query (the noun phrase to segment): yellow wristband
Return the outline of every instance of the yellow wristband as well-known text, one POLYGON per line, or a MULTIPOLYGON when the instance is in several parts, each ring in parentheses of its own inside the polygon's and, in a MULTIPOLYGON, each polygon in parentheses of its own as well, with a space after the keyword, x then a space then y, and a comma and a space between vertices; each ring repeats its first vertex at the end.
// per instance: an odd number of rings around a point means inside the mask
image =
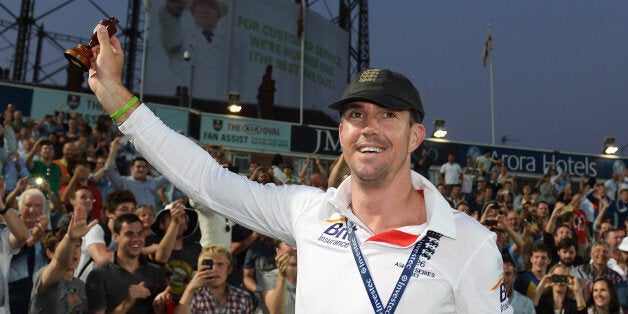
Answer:
POLYGON ((135 96, 133 96, 125 105, 110 116, 113 120, 117 120, 119 118, 124 114, 134 105, 138 102, 138 98, 135 96))

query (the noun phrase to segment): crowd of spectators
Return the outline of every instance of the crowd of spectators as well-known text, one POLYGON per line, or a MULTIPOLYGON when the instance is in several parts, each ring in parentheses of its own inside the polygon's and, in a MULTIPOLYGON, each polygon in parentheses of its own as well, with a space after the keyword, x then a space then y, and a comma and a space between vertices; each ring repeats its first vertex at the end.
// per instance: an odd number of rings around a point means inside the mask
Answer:
MULTIPOLYGON (((176 313, 230 311, 240 313, 293 313, 296 288, 296 248, 241 226, 188 199, 178 188, 154 171, 104 114, 91 124, 77 113, 55 112, 37 121, 25 118, 9 103, 2 115, 0 204, 15 209, 2 214, 0 255, 3 265, 0 275, 0 313, 45 312, 89 312, 176 313)), ((628 306, 627 272, 628 242, 624 232, 628 224, 628 179, 625 171, 604 182, 583 178, 576 181, 551 165, 535 184, 518 178, 488 152, 476 158, 468 157, 462 167, 451 154, 434 179, 438 189, 454 208, 473 217, 495 233, 498 248, 502 251, 507 295, 516 313, 543 313, 561 309, 566 313, 617 313, 628 306)), ((251 159, 248 169, 236 169, 221 146, 207 145, 206 151, 225 167, 261 184, 303 184, 322 189, 337 186, 349 173, 341 157, 328 166, 318 158, 306 158, 299 169, 279 154, 272 156, 267 166, 251 159)), ((432 162, 424 149, 413 169, 429 178, 432 162)))
MULTIPOLYGON (((10 208, 2 213, 2 270, 0 274, 0 313, 81 312, 144 312, 185 313, 193 312, 276 313, 293 312, 296 289, 296 248, 249 230, 192 201, 151 167, 148 161, 140 156, 126 137, 121 135, 105 114, 90 124, 79 113, 57 112, 45 116, 39 121, 23 117, 14 105, 10 104, 3 110, 1 136, 0 208, 10 208), (262 264, 258 250, 263 242, 267 245, 262 264)), ((227 154, 220 146, 206 145, 207 152, 227 168, 262 184, 306 184, 323 189, 327 189, 328 169, 320 159, 307 157, 298 174, 292 164, 277 153, 268 166, 251 161, 248 169, 239 170, 228 162, 227 154)), ((346 172, 335 170, 335 175, 344 176, 346 172)))
POLYGON ((499 159, 491 158, 491 151, 487 150, 474 161, 469 156, 464 167, 459 166, 453 155, 448 155, 448 161, 440 167, 437 188, 453 207, 473 217, 496 234, 496 243, 502 253, 507 294, 516 313, 530 313, 533 308, 539 313, 624 313, 628 307, 628 284, 627 280, 628 242, 625 231, 628 226, 628 169, 605 180, 584 177, 574 180, 551 163, 536 183, 517 178, 499 159), (471 190, 464 186, 471 181, 471 190))

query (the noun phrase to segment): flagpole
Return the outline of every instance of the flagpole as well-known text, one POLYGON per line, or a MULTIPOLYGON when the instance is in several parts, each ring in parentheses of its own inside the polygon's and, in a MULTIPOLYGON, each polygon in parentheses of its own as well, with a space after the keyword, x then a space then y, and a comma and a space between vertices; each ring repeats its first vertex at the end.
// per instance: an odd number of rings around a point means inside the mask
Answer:
POLYGON ((300 92, 299 96, 300 112, 299 125, 303 125, 304 101, 304 61, 305 49, 306 27, 306 8, 304 4, 304 0, 301 0, 300 6, 301 5, 300 9, 303 13, 303 31, 301 35, 301 45, 300 68, 300 92))
POLYGON ((489 22, 488 26, 489 36, 491 36, 491 41, 488 48, 489 50, 488 58, 489 64, 489 69, 490 91, 490 96, 491 116, 491 127, 492 145, 495 145, 495 129, 494 106, 494 99, 493 78, 492 45, 492 26, 489 22))
POLYGON ((145 85, 144 85, 146 73, 146 58, 148 47, 148 42, 150 39, 150 33, 149 35, 150 27, 150 1, 144 1, 144 10, 145 15, 144 24, 144 32, 143 36, 144 36, 142 51, 141 67, 140 72, 140 80, 139 99, 142 103, 144 100, 144 93, 145 85))

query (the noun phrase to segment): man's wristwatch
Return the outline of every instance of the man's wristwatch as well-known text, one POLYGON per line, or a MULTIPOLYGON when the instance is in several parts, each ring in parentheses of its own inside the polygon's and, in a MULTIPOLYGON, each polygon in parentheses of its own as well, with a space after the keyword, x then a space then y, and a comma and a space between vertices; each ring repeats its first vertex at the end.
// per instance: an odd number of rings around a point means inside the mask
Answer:
POLYGON ((3 209, 1 210, 0 211, 0 215, 5 215, 7 213, 10 208, 8 205, 5 205, 3 209))

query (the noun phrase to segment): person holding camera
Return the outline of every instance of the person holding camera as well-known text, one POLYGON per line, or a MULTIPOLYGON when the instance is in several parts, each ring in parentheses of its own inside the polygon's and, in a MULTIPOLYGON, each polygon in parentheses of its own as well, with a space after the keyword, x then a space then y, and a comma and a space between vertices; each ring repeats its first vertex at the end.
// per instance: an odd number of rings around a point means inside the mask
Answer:
POLYGON ((525 263, 522 257, 522 253, 525 243, 521 235, 509 225, 506 218, 510 213, 502 207, 501 209, 497 203, 493 202, 486 205, 489 208, 484 212, 494 212, 496 213, 487 217, 483 215, 483 224, 497 235, 496 243, 502 254, 502 256, 507 255, 517 264, 521 265, 521 269, 525 263))
POLYGON ((551 314, 558 312, 564 314, 587 313, 587 307, 581 290, 578 281, 570 272, 568 268, 561 264, 557 264, 551 268, 549 274, 545 275, 538 285, 533 300, 537 314, 542 314, 546 313, 551 314))
POLYGON ((232 270, 232 258, 228 249, 221 245, 211 245, 204 247, 198 259, 198 269, 193 278, 187 286, 173 313, 254 313, 253 303, 250 296, 245 290, 232 286, 227 283, 227 277, 232 270))

